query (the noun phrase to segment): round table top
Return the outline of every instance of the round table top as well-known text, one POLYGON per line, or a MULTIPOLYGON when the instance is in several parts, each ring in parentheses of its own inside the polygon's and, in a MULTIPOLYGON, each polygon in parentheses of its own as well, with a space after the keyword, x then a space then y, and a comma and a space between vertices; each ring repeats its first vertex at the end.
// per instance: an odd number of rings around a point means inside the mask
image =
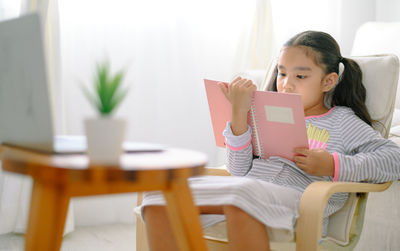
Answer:
POLYGON ((6 171, 34 176, 72 176, 76 178, 82 176, 92 176, 96 173, 100 172, 106 176, 118 177, 120 176, 129 177, 129 175, 136 175, 139 173, 159 171, 169 172, 174 171, 174 173, 190 169, 187 176, 197 175, 202 173, 207 162, 207 156, 203 153, 197 151, 177 148, 166 148, 165 150, 157 152, 148 152, 126 153, 122 154, 120 160, 120 164, 112 166, 100 165, 91 165, 86 154, 51 154, 34 151, 11 146, 1 145, 0 151, 2 163, 2 168, 6 171))

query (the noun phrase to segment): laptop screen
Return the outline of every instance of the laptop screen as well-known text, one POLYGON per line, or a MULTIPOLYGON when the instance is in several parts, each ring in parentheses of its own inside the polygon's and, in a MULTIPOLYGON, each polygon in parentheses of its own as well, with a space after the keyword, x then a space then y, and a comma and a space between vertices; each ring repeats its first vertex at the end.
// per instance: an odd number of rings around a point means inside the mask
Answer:
POLYGON ((0 142, 45 151, 52 151, 53 145, 53 130, 46 72, 46 67, 44 54, 39 16, 36 13, 9 20, 0 23, 0 116, 1 120, 0 127, 0 142))

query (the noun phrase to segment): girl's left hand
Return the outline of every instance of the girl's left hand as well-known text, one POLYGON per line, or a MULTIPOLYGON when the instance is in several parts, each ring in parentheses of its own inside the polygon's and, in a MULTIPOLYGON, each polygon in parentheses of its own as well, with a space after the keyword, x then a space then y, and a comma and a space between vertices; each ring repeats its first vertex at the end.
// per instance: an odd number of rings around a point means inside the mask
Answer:
POLYGON ((295 154, 294 160, 298 167, 308 174, 315 176, 334 176, 334 161, 333 157, 329 152, 324 149, 314 149, 300 148, 295 149, 296 156, 295 154))

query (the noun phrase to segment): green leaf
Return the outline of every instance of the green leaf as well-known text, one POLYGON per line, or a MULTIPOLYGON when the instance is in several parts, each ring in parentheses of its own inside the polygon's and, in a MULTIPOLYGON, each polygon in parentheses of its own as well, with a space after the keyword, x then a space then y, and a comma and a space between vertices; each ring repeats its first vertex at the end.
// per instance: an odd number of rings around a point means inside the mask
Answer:
MULTIPOLYGON (((111 109, 115 110, 115 108, 119 106, 122 102, 123 98, 124 99, 128 92, 126 91, 122 91, 118 92, 115 96, 115 97, 112 101, 112 106, 113 108, 111 109)), ((127 90, 126 88, 125 90, 127 90)))
POLYGON ((110 72, 110 66, 108 62, 97 63, 96 73, 94 79, 94 86, 95 94, 90 93, 90 92, 86 87, 82 86, 82 89, 89 102, 95 107, 102 116, 108 116, 113 113, 118 105, 120 104, 125 97, 128 89, 121 90, 121 86, 124 76, 124 72, 120 71, 113 76, 110 72))
POLYGON ((82 85, 81 84, 81 88, 85 95, 89 101, 90 104, 96 109, 98 109, 99 105, 98 98, 97 100, 96 96, 91 93, 90 92, 88 88, 86 86, 82 85))
POLYGON ((106 98, 110 107, 110 111, 114 109, 114 105, 113 105, 115 97, 117 90, 120 85, 121 81, 123 77, 123 73, 122 72, 118 72, 120 73, 116 74, 112 80, 111 82, 110 80, 108 87, 107 85, 108 91, 107 96, 106 98))

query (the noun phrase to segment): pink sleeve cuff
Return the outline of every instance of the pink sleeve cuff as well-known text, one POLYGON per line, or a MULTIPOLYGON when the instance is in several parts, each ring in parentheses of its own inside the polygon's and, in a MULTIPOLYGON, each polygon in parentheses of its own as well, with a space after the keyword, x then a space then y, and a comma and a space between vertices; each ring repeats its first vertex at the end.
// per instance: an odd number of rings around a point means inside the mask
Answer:
POLYGON ((335 151, 333 154, 332 152, 332 155, 334 159, 334 172, 333 181, 338 181, 339 176, 339 172, 340 166, 339 157, 335 151))
POLYGON ((239 151, 243 149, 244 149, 249 146, 252 140, 251 137, 250 139, 245 145, 238 147, 234 147, 228 144, 227 143, 225 140, 225 145, 229 148, 234 151, 239 151))

